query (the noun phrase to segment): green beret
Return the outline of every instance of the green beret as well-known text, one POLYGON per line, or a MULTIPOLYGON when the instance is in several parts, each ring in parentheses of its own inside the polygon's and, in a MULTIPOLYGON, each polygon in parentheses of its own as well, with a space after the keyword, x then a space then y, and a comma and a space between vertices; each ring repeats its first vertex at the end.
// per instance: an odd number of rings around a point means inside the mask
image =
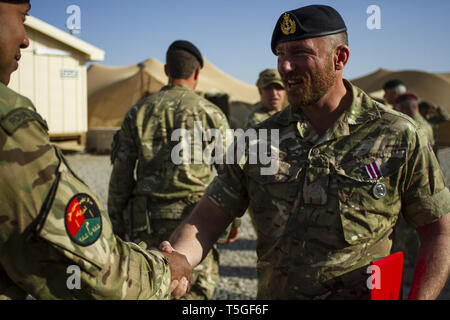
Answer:
POLYGON ((256 85, 259 88, 264 88, 272 84, 279 84, 283 89, 285 88, 278 71, 275 69, 264 69, 259 75, 256 85))
POLYGON ((271 42, 271 48, 273 53, 276 54, 275 49, 278 43, 283 42, 294 41, 340 33, 347 31, 346 25, 341 16, 336 10, 329 6, 323 5, 310 5, 312 6, 307 6, 283 13, 280 17, 274 29, 271 42))
POLYGON ((176 50, 183 50, 188 52, 195 56, 199 62, 202 69, 204 64, 202 56, 198 48, 190 42, 189 41, 181 40, 177 40, 170 45, 167 51, 176 50))

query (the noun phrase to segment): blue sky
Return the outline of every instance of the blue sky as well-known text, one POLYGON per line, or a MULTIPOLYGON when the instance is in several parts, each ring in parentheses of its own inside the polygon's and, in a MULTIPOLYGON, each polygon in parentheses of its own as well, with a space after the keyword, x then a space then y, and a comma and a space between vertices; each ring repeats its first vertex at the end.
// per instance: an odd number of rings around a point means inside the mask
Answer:
POLYGON ((392 70, 412 69, 433 72, 450 72, 450 0, 359 0, 317 1, 231 0, 191 0, 187 1, 173 0, 39 0, 32 1, 31 15, 66 31, 67 12, 67 6, 75 4, 81 8, 81 32, 78 37, 104 50, 106 54, 104 65, 125 66, 138 63, 152 56, 164 63, 166 49, 174 40, 183 39, 193 42, 207 59, 227 73, 247 83, 254 84, 258 74, 263 68, 276 68, 276 58, 270 50, 270 40, 274 26, 279 16, 285 11, 312 4, 325 4, 333 6, 341 13, 348 27, 351 57, 344 73, 346 79, 352 79, 372 72, 381 67, 392 70), (370 4, 380 7, 381 29, 368 30, 366 22, 371 15, 366 12, 370 4))

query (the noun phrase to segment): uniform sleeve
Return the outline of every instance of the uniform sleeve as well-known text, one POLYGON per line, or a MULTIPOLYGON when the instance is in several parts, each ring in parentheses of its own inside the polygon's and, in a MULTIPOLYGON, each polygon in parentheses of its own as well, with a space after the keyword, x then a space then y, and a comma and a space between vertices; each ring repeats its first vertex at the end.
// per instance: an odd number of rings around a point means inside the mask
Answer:
POLYGON ((134 176, 134 170, 138 156, 137 137, 135 126, 135 108, 132 108, 125 117, 121 128, 114 137, 111 159, 113 166, 109 184, 108 195, 108 213, 112 222, 115 234, 127 232, 123 216, 124 211, 129 201, 136 183, 134 176))
MULTIPOLYGON (((231 132, 229 124, 225 115, 218 112, 215 119, 214 124, 215 128, 219 129, 221 133, 220 138, 221 136, 222 140, 217 142, 222 144, 223 155, 221 155, 223 159, 222 163, 213 162, 218 173, 224 171, 224 166, 226 163, 226 155, 227 151, 231 144, 233 140, 230 134, 231 132)), ((231 227, 235 228, 239 228, 242 222, 240 217, 236 217, 232 222, 231 227)), ((229 228, 226 233, 228 234, 231 228, 229 228)), ((225 237, 228 238, 228 235, 225 237)))
POLYGON ((412 141, 412 151, 407 161, 405 169, 405 181, 402 200, 405 219, 416 228, 434 222, 444 215, 450 212, 450 195, 449 191, 445 186, 444 178, 438 162, 433 151, 427 142, 421 128, 420 127, 412 141))
POLYGON ((207 188, 205 194, 208 198, 232 217, 241 217, 245 212, 249 203, 248 195, 245 183, 246 183, 246 178, 242 169, 241 163, 246 161, 236 161, 239 154, 236 144, 237 139, 233 139, 236 141, 228 147, 226 158, 224 159, 224 163, 218 170, 218 174, 207 188))
MULTIPOLYGON (((0 154, 0 167, 3 187, 0 193, 1 212, 0 217, 0 274, 4 274, 18 288, 38 299, 167 299, 170 294, 170 272, 168 260, 159 252, 145 250, 137 245, 124 242, 114 236, 110 219, 98 200, 88 187, 73 173, 58 150, 50 144, 47 133, 37 121, 32 121, 19 128, 12 136, 0 129, 0 143, 2 150, 0 154)), ((9 292, 0 292, 0 297, 8 297, 9 292)))

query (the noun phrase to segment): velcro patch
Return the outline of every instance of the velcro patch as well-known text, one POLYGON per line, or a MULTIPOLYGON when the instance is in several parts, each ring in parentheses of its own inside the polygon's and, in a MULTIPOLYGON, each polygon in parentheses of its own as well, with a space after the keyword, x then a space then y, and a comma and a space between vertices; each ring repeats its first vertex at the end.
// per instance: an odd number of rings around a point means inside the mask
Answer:
POLYGON ((81 246, 88 246, 94 243, 99 237, 102 231, 102 222, 100 210, 97 204, 93 198, 87 194, 81 193, 72 197, 67 204, 65 212, 65 222, 66 230, 71 240, 81 246))
POLYGON ((14 134, 15 131, 27 123, 31 121, 37 121, 48 131, 48 127, 46 121, 37 113, 27 108, 18 108, 11 111, 3 117, 0 121, 0 126, 10 135, 14 134))

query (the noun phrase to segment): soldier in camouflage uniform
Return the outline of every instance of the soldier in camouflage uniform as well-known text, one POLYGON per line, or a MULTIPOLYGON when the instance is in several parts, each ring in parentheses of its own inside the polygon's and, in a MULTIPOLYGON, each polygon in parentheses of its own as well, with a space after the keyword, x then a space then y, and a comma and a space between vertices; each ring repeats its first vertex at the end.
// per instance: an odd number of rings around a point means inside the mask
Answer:
POLYGON ((435 143, 435 139, 432 127, 424 117, 420 114, 418 100, 417 96, 411 93, 406 93, 397 97, 395 101, 394 109, 407 115, 410 117, 422 128, 425 135, 424 138, 433 146, 435 143))
MULTIPOLYGON (((409 286, 412 284, 415 266, 420 243, 418 235, 415 229, 410 225, 406 221, 402 216, 400 216, 394 229, 393 238, 393 252, 402 251, 404 254, 404 285, 409 286)), ((435 144, 433 130, 429 123, 423 118, 419 111, 418 100, 417 96, 411 93, 405 93, 398 96, 395 100, 394 109, 407 115, 412 118, 421 129, 423 139, 431 151, 434 144, 435 144)))
POLYGON ((268 165, 248 162, 248 151, 243 161, 226 165, 208 188, 204 196, 190 217, 160 248, 169 252, 174 249, 185 254, 192 265, 201 260, 202 254, 232 219, 243 214, 248 206, 252 207, 257 221, 258 240, 257 245, 259 281, 258 299, 369 299, 367 266, 375 259, 389 256, 392 244, 392 231, 401 212, 418 231, 422 242, 410 299, 436 298, 444 286, 450 272, 450 192, 444 185, 443 177, 435 156, 429 149, 420 129, 410 118, 376 102, 341 76, 349 56, 346 28, 341 16, 330 6, 313 5, 284 13, 277 22, 272 39, 272 50, 278 57, 278 69, 286 87, 290 106, 256 126, 260 133, 262 129, 279 130, 279 140, 272 142, 272 150, 278 147, 278 154, 273 154, 273 161, 278 160, 278 171, 272 175, 264 175, 261 170, 268 165))
POLYGON ((259 103, 257 103, 252 111, 249 115, 244 128, 247 129, 252 127, 265 120, 282 109, 286 94, 284 85, 277 70, 273 69, 264 69, 259 75, 256 85, 258 88, 261 100, 259 103))
POLYGON ((384 95, 383 97, 386 102, 393 107, 395 104, 396 98, 401 95, 405 93, 406 93, 407 90, 406 86, 403 81, 402 81, 398 79, 392 79, 388 81, 383 85, 384 95))
POLYGON ((423 118, 427 120, 432 127, 434 139, 433 149, 436 155, 438 155, 439 147, 438 134, 439 124, 450 120, 450 115, 444 108, 436 106, 434 104, 424 101, 419 104, 419 111, 423 118))
MULTIPOLYGON (((201 158, 206 147, 212 143, 222 145, 223 151, 226 146, 226 131, 229 127, 226 117, 218 107, 193 92, 196 86, 203 61, 201 54, 194 45, 186 41, 175 41, 168 49, 165 69, 170 83, 157 93, 141 101, 129 110, 115 139, 112 156, 113 169, 110 180, 108 200, 108 209, 116 233, 128 235, 132 241, 144 241, 150 246, 157 246, 169 236, 194 207, 213 178, 214 167, 201 158), (180 144, 191 146, 182 150, 182 157, 193 157, 182 162, 174 158, 174 152, 178 156, 180 144), (202 138, 210 129, 218 133, 210 143, 202 138), (179 136, 180 129, 185 131, 187 137, 179 136), (136 179, 133 177, 137 162, 136 179)), ((214 245, 205 260, 193 270, 193 281, 189 293, 184 299, 209 299, 213 296, 219 269, 219 252, 214 245)), ((238 219, 233 225, 231 238, 237 237, 240 223, 238 219)))
MULTIPOLYGON (((251 128, 264 121, 281 110, 282 110, 283 104, 285 100, 286 93, 284 85, 278 72, 276 69, 264 69, 259 75, 256 84, 258 88, 261 100, 259 103, 257 103, 253 110, 249 115, 244 128, 246 130, 251 128)), ((249 207, 249 212, 253 226, 255 227, 255 221, 252 209, 249 207)))
MULTIPOLYGON (((181 260, 154 250, 149 251, 138 245, 121 241, 113 235, 111 222, 95 196, 70 168, 59 150, 50 143, 46 122, 38 114, 30 100, 7 88, 11 73, 17 69, 21 48, 26 48, 29 44, 23 23, 30 7, 29 1, 2 1, 0 5, 0 175, 1 186, 0 198, 0 299, 23 299, 29 294, 38 299, 166 299, 170 297, 171 278, 179 275, 173 267, 179 264, 181 260), (69 279, 71 270, 79 271, 79 281, 69 279)), ((185 259, 185 275, 190 275, 190 267, 185 259)))

